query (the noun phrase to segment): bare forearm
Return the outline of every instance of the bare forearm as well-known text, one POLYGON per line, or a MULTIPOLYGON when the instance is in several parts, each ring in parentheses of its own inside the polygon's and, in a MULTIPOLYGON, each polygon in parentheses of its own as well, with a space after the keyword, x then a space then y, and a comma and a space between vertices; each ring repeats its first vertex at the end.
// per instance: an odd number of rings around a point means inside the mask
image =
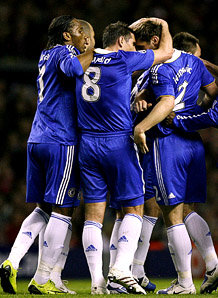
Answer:
POLYGON ((84 53, 77 56, 78 60, 79 60, 84 72, 86 71, 93 59, 93 50, 94 49, 90 50, 84 53))
POLYGON ((202 59, 202 60, 210 73, 215 76, 218 77, 218 66, 206 60, 202 59))
POLYGON ((174 97, 170 96, 166 97, 162 97, 162 98, 160 101, 153 109, 146 118, 142 121, 135 127, 135 131, 141 132, 145 132, 166 118, 173 109, 174 107, 174 97))

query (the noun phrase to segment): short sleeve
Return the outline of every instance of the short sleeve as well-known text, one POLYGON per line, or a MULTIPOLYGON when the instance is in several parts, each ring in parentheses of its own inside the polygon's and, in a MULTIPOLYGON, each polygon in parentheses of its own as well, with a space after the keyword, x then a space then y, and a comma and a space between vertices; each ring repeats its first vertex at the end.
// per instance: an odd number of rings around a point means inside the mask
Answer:
POLYGON ((63 50, 59 52, 59 63, 61 71, 67 76, 70 77, 79 76, 83 74, 84 72, 82 67, 77 57, 75 56, 79 54, 79 51, 74 48, 75 47, 69 46, 71 47, 68 46, 64 47, 63 46, 63 50))
POLYGON ((169 69, 164 66, 166 65, 162 64, 158 64, 153 67, 152 68, 150 72, 150 77, 151 87, 154 93, 156 99, 157 99, 162 96, 175 96, 175 94, 174 85, 172 80, 172 76, 169 69))
POLYGON ((122 56, 126 63, 128 72, 131 73, 137 70, 144 70, 148 69, 153 65, 154 59, 154 54, 153 50, 148 50, 146 51, 131 52, 125 51, 120 51, 122 56))

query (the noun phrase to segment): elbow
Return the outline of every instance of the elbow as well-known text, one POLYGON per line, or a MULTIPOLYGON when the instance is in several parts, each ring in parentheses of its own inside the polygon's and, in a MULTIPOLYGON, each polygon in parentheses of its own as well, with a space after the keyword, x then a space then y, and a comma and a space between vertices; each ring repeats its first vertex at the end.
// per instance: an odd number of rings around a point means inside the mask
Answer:
POLYGON ((175 106, 175 102, 174 97, 170 96, 168 96, 167 98, 166 96, 165 103, 166 109, 168 113, 172 112, 175 106))
POLYGON ((171 48, 167 51, 167 60, 172 58, 174 50, 175 49, 171 48))

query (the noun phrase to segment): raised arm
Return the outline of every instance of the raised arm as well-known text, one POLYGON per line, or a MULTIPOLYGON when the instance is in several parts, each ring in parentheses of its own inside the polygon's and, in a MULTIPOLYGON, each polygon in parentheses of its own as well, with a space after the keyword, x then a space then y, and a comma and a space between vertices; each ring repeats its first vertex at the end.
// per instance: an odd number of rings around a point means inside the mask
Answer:
POLYGON ((201 58, 201 59, 208 70, 215 78, 216 83, 218 86, 218 66, 208 61, 201 58))
MULTIPOLYGON (((146 43, 150 45, 146 47, 154 50, 154 63, 152 64, 158 64, 164 62, 172 57, 173 51, 173 46, 171 34, 170 34, 167 22, 161 19, 157 18, 142 18, 130 25, 130 28, 135 32, 143 32, 146 22, 151 22, 159 26, 161 26, 161 35, 156 36, 156 33, 154 33, 154 36, 160 40, 158 46, 150 46, 151 40, 148 43, 146 39, 146 41, 146 43)), ((147 39, 149 39, 149 36, 147 36, 147 39)), ((145 40, 141 40, 144 42, 145 40)))
POLYGON ((156 19, 162 26, 162 32, 159 47, 158 49, 154 50, 155 57, 154 60, 154 64, 158 64, 164 62, 172 57, 173 51, 173 46, 172 37, 169 31, 168 25, 166 21, 160 19, 156 19))

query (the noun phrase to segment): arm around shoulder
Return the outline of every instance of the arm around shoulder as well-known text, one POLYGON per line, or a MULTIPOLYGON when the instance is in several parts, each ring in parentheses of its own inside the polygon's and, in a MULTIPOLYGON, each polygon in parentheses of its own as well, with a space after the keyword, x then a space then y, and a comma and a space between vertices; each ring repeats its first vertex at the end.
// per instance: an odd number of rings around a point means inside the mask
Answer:
POLYGON ((77 56, 78 59, 82 67, 84 72, 85 72, 90 65, 93 59, 93 57, 94 49, 90 49, 92 50, 89 50, 86 52, 77 56))
POLYGON ((173 53, 173 46, 172 37, 169 31, 169 28, 167 22, 161 19, 162 31, 159 47, 157 50, 154 50, 154 63, 152 64, 158 64, 164 62, 172 57, 173 53))

